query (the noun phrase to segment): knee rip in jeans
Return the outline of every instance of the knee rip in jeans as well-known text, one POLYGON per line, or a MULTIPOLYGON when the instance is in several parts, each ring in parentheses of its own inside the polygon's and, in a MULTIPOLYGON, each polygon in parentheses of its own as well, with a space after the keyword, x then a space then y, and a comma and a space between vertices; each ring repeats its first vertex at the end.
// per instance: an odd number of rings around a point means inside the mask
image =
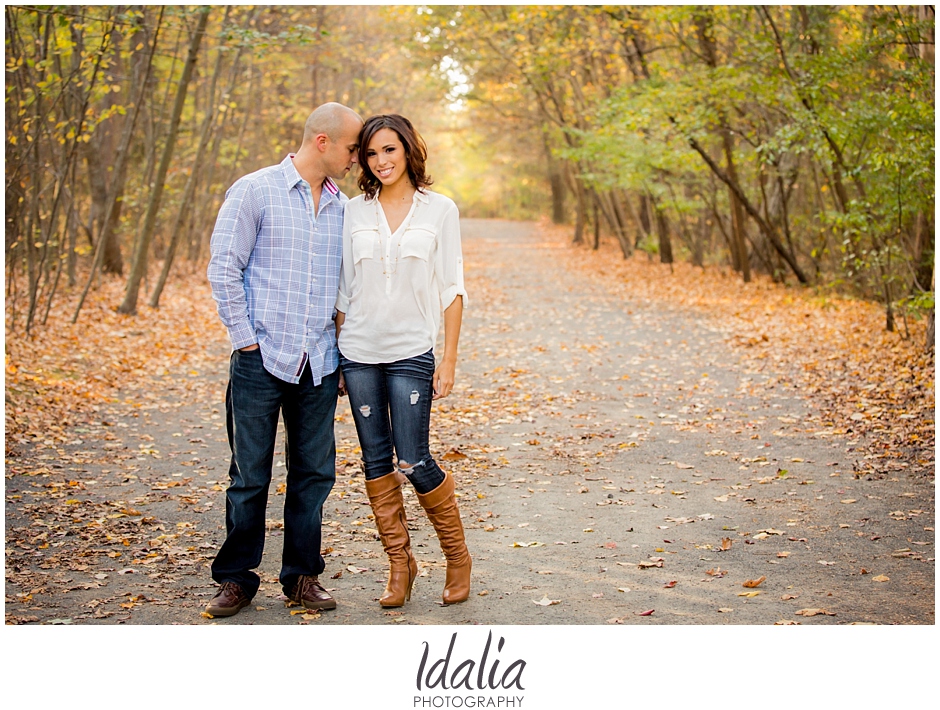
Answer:
POLYGON ((417 467, 425 465, 425 460, 422 460, 415 464, 408 464, 407 462, 399 460, 396 468, 401 474, 406 475, 411 472, 417 467))
POLYGON ((371 414, 371 410, 370 406, 366 405, 362 405, 359 409, 360 412, 364 418, 368 418, 371 414))

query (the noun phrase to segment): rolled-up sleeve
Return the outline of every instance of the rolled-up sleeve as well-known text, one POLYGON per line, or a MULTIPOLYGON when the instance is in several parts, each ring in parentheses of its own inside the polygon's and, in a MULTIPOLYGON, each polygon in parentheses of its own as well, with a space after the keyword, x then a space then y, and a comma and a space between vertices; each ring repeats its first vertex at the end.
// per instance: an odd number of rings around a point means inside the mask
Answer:
POLYGON ((210 241, 210 258, 207 274, 220 318, 228 330, 233 349, 239 349, 259 342, 249 314, 244 272, 255 245, 262 218, 262 202, 251 182, 243 179, 236 182, 226 193, 226 198, 220 210, 210 241))
POLYGON ((344 211, 342 246, 342 265, 340 273, 338 292, 335 307, 337 312, 348 313, 350 289, 352 284, 354 267, 352 251, 350 221, 348 217, 350 203, 347 201, 344 211))
POLYGON ((468 306, 468 297, 464 284, 463 263, 458 210, 455 204, 450 204, 443 217, 439 246, 437 252, 435 267, 437 274, 441 297, 441 307, 445 310, 449 307, 457 296, 462 296, 464 309, 468 306))

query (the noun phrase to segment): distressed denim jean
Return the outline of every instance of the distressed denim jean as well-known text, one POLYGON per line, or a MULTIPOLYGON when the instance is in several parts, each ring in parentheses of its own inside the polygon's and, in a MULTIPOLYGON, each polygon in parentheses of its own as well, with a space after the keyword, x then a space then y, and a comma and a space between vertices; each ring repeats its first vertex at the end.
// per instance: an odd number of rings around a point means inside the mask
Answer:
POLYGON ((289 594, 300 575, 320 575, 326 566, 321 551, 322 507, 335 482, 335 443, 333 429, 339 377, 338 370, 324 377, 318 386, 314 386, 310 370, 306 368, 298 384, 291 384, 272 375, 265 369, 260 349, 248 351, 233 351, 230 363, 230 376, 226 397, 227 430, 232 456, 229 473, 230 484, 226 492, 226 538, 212 565, 212 577, 217 582, 231 581, 239 584, 250 599, 257 592, 261 579, 253 570, 261 564, 266 528, 266 509, 279 415, 284 419, 287 479, 283 515, 283 547, 280 580, 285 594, 289 594))
POLYGON ((398 468, 411 482, 419 493, 427 493, 438 487, 446 476, 431 456, 429 448, 429 427, 435 365, 433 350, 421 355, 391 363, 365 364, 349 360, 340 354, 340 362, 362 452, 366 479, 372 480, 393 472, 397 455, 398 468))

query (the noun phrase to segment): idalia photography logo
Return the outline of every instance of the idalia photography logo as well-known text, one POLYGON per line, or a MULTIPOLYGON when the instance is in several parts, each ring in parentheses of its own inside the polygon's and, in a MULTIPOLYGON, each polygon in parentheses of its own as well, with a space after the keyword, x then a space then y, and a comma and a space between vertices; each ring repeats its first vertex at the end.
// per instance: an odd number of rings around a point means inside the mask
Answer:
POLYGON ((454 632, 445 653, 439 657, 440 649, 432 649, 430 642, 422 641, 423 651, 417 671, 416 684, 419 694, 414 696, 413 708, 523 708, 524 695, 515 691, 524 691, 523 676, 527 661, 517 659, 506 665, 506 659, 498 657, 505 645, 505 638, 500 637, 493 650, 493 634, 490 630, 480 653, 473 655, 471 646, 463 643, 455 653, 458 642, 458 632, 454 632), (471 653, 465 653, 465 649, 470 649, 471 653), (440 691, 452 691, 446 694, 440 691))

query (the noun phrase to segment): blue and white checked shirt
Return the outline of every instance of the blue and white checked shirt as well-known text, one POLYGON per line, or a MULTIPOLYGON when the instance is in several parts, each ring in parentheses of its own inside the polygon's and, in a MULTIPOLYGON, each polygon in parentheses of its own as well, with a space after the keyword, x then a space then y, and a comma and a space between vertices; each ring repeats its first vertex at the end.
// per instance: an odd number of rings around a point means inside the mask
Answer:
POLYGON ((333 318, 342 258, 342 233, 344 206, 348 199, 328 177, 322 187, 318 213, 315 217, 310 185, 300 177, 289 154, 279 165, 268 167, 238 179, 227 192, 211 238, 211 255, 207 273, 222 322, 227 327, 234 350, 258 343, 266 370, 283 381, 297 383, 308 362, 315 386, 339 366, 333 318))

